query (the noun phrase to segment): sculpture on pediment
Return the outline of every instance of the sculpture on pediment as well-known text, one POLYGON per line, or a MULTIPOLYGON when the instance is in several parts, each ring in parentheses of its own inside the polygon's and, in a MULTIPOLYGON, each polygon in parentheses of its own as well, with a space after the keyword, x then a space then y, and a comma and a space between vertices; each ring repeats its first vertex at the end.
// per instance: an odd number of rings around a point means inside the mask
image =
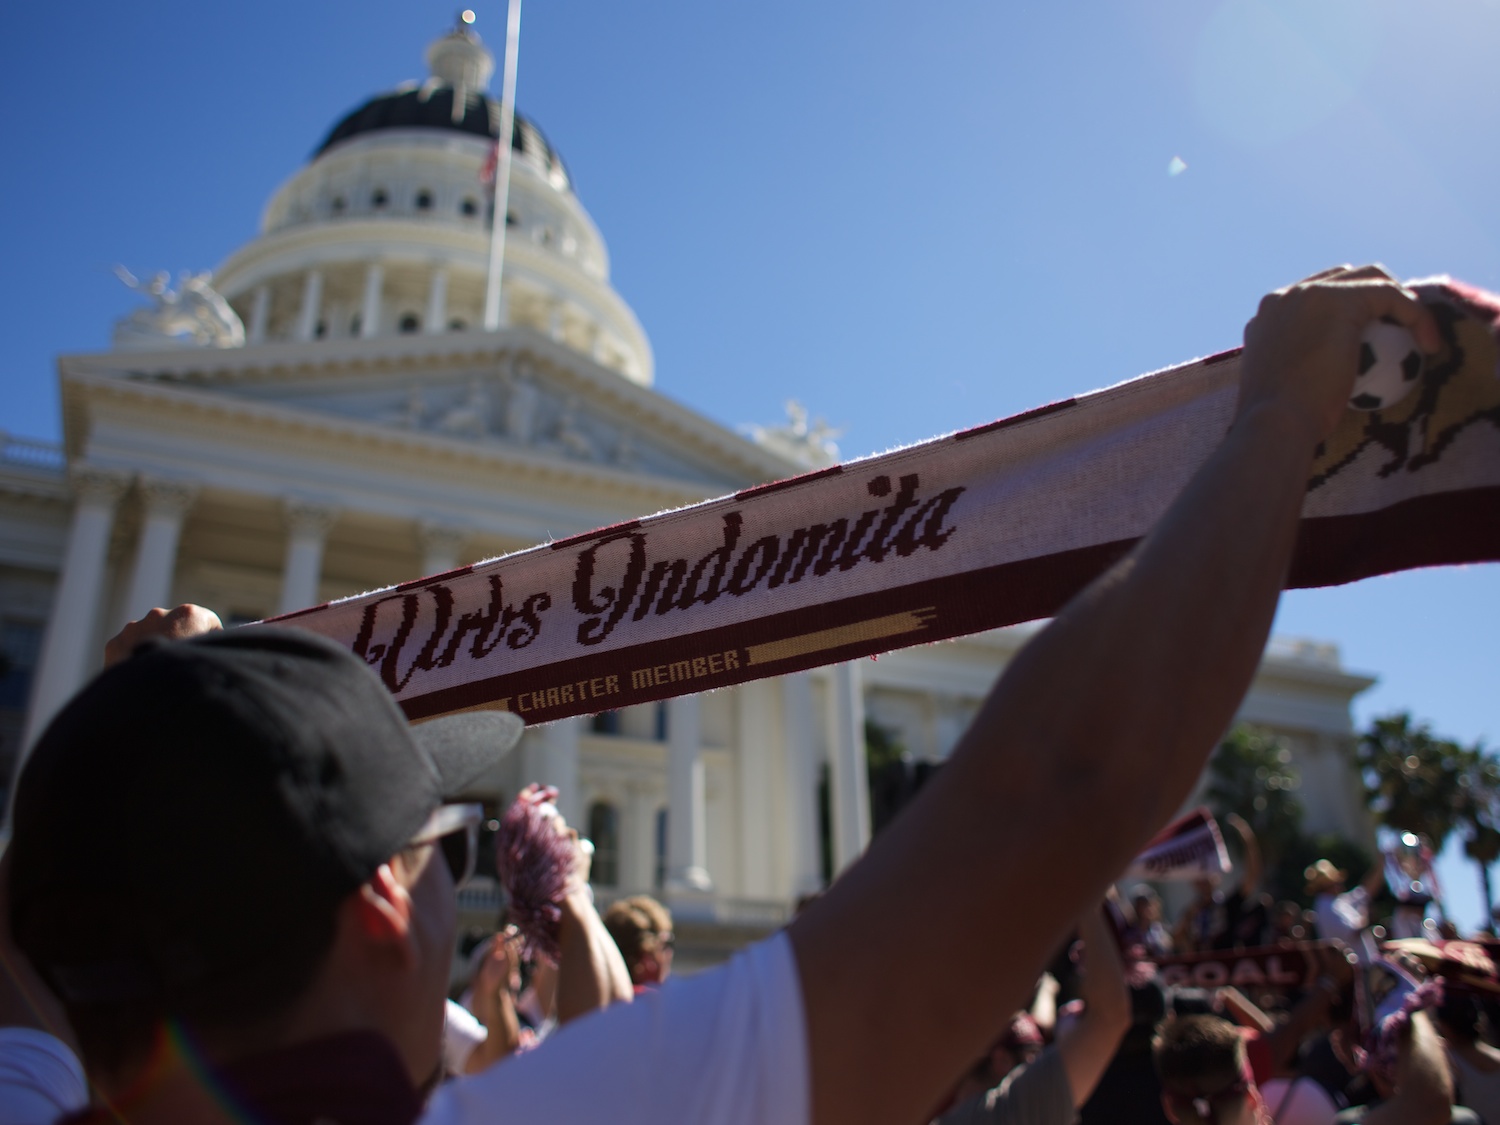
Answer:
POLYGON ((811 468, 816 468, 835 464, 839 458, 839 449, 834 439, 842 435, 842 430, 831 427, 824 419, 818 418, 809 422, 808 410, 796 400, 789 400, 785 405, 787 420, 786 424, 765 427, 754 425, 744 427, 750 438, 763 448, 811 468))
POLYGON ((622 432, 619 437, 609 457, 612 463, 623 468, 632 468, 636 466, 639 460, 638 452, 635 443, 630 434, 622 432))
POLYGON ((489 431, 490 402, 487 390, 478 378, 470 380, 464 396, 458 403, 442 414, 435 427, 440 431, 457 436, 476 438, 484 437, 489 431))
POLYGON ((392 423, 403 428, 415 430, 423 428, 426 418, 427 410, 422 389, 419 384, 412 384, 409 389, 405 403, 389 418, 392 423))
POLYGON ((577 417, 578 402, 576 398, 570 398, 558 422, 554 435, 555 442, 567 455, 584 460, 594 460, 596 453, 593 442, 578 426, 577 417))
POLYGON ((182 274, 178 290, 171 289, 169 274, 163 270, 144 282, 122 266, 115 266, 115 273, 126 286, 153 301, 152 307, 139 308, 116 322, 113 335, 114 347, 122 349, 155 349, 163 346, 236 347, 245 345, 245 332, 242 322, 224 297, 211 287, 211 273, 182 274))
POLYGON ((523 375, 514 378, 510 384, 510 392, 504 415, 505 435, 518 442, 528 445, 532 439, 536 413, 540 396, 535 384, 528 378, 523 375))

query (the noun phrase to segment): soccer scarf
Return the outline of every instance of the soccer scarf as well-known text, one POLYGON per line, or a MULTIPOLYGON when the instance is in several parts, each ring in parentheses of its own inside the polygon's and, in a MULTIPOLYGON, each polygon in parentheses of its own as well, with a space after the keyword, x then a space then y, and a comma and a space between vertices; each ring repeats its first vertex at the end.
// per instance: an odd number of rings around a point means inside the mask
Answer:
MULTIPOLYGON (((1235 409, 1239 372, 1237 349, 900 450, 751 488, 708 502, 631 521, 276 619, 335 638, 374 668, 413 720, 472 709, 507 709, 540 723, 725 686, 1049 616, 1144 536, 1223 439, 1235 409)), ((1333 585, 1411 567, 1500 559, 1500 377, 1496 377, 1500 299, 1450 282, 1420 285, 1446 341, 1405 396, 1361 397, 1316 453, 1289 578, 1291 587, 1333 585)))

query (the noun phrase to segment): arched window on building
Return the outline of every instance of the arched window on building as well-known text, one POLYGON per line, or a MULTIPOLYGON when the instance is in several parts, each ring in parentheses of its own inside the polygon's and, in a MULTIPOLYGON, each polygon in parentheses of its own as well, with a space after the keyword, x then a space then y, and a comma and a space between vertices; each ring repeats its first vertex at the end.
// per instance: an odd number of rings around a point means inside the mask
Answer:
POLYGON ((383 209, 389 204, 389 198, 388 194, 384 188, 377 187, 372 193, 371 200, 372 207, 376 209, 383 209))
POLYGON ((349 329, 349 333, 351 337, 358 337, 361 335, 362 321, 360 314, 355 314, 351 319, 349 329))
POLYGON ((407 313, 402 315, 398 323, 398 332, 405 334, 413 334, 419 332, 421 325, 420 318, 416 315, 412 313, 407 313))
POLYGON ((319 319, 315 325, 314 334, 315 338, 321 339, 327 336, 328 330, 327 320, 319 319))
POLYGON ((473 217, 477 215, 479 210, 478 203, 473 197, 465 197, 460 204, 460 210, 462 215, 466 217, 473 217))
POLYGON ((420 211, 427 211, 432 209, 434 202, 434 198, 431 192, 427 189, 423 189, 416 194, 415 201, 416 209, 420 211))
POLYGON ((595 846, 589 882, 603 886, 618 886, 619 834, 619 817, 617 808, 608 802, 597 801, 590 806, 588 814, 588 836, 595 846))
POLYGON ((465 331, 469 325, 463 320, 455 317, 448 322, 448 329, 451 331, 465 331))
POLYGON ((507 227, 515 227, 519 226, 519 219, 515 210, 507 210, 506 223, 507 227))
POLYGON ((655 819, 655 859, 653 879, 654 886, 659 889, 664 887, 666 881, 667 859, 667 823, 668 811, 665 807, 658 810, 655 819))
POLYGON ((347 206, 347 202, 343 196, 335 196, 331 202, 331 210, 334 215, 339 215, 343 213, 347 206))

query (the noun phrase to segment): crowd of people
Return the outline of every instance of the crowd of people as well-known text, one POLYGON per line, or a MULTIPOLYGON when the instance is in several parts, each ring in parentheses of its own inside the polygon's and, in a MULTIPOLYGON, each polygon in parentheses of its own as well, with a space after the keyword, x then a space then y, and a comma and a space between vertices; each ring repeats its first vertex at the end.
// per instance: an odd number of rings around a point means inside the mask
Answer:
POLYGON ((672 980, 672 920, 654 900, 622 900, 600 916, 588 888, 586 851, 538 789, 520 796, 566 861, 565 877, 472 954, 466 991, 449 999, 457 888, 472 871, 481 807, 454 799, 520 738, 514 715, 475 711, 411 725, 367 666, 343 647, 292 628, 223 629, 195 607, 151 614, 111 643, 108 668, 64 707, 33 748, 17 787, 9 846, 1 862, 0 1117, 9 1122, 276 1123, 666 1122, 903 1125, 932 1121, 1251 1123, 1325 1121, 1350 1111, 1377 1125, 1465 1121, 1454 1097, 1478 1109, 1500 1064, 1481 1005, 1412 978, 1390 1012, 1369 1007, 1368 964, 1320 944, 1318 975, 1275 1003, 1226 987, 1203 991, 1164 986, 1168 949, 1266 941, 1269 926, 1327 939, 1362 925, 1360 892, 1321 883, 1313 923, 1258 899, 1247 862, 1234 892, 1208 884, 1172 928, 1151 892, 1114 899, 1107 889, 1186 798, 1255 671, 1287 572, 1311 457, 1345 410, 1365 325, 1381 317, 1405 324, 1425 351, 1441 348, 1437 326, 1415 296, 1377 268, 1338 267, 1268 295, 1247 327, 1239 400, 1230 432, 1146 538, 1059 613, 1008 668, 941 772, 832 885, 779 932, 716 969, 672 980))

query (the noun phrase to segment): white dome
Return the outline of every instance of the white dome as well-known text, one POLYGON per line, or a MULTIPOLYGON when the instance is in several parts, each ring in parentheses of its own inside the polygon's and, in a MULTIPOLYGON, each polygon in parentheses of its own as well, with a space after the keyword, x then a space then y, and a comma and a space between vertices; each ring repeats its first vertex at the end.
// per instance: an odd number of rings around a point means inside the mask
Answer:
MULTIPOLYGON (((493 58, 473 33, 462 27, 431 44, 426 55, 434 74, 371 99, 339 120, 309 162, 275 192, 264 211, 260 237, 232 254, 215 273, 215 285, 247 324, 249 343, 476 329, 481 322, 491 231, 492 192, 484 174, 492 169, 500 116, 498 104, 481 90, 493 69, 493 58)), ((563 160, 535 125, 517 114, 514 131, 504 267, 506 326, 531 326, 638 383, 649 385, 654 371, 650 345, 632 311, 610 286, 608 254, 601 235, 574 193, 563 160)))

